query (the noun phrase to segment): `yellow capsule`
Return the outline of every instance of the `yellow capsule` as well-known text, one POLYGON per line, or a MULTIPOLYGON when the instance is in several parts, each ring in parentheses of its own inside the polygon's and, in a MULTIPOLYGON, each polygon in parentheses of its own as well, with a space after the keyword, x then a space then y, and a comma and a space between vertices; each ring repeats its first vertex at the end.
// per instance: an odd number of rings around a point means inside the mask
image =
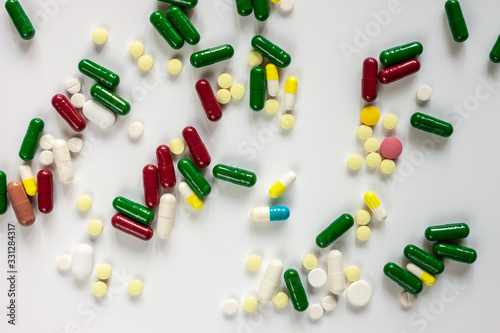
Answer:
POLYGON ((203 202, 194 192, 186 182, 181 182, 179 185, 179 190, 182 195, 194 210, 200 210, 203 206, 203 202))
POLYGON ((278 95, 279 91, 279 79, 278 70, 277 66, 271 63, 270 63, 266 65, 266 75, 268 91, 268 94, 273 97, 278 95))
POLYGON ((411 262, 409 263, 408 263, 406 267, 408 271, 419 279, 424 283, 429 286, 432 286, 435 282, 435 277, 431 274, 415 264, 411 262))
POLYGON ((289 171, 278 180, 269 190, 269 194, 272 198, 276 198, 280 196, 296 179, 296 175, 293 171, 289 171))
POLYGON ((298 82, 297 78, 293 77, 289 77, 286 81, 285 89, 284 106, 285 110, 291 110, 294 108, 296 97, 298 82))
POLYGON ((30 196, 34 196, 37 192, 37 186, 31 169, 29 165, 20 165, 19 170, 22 182, 26 193, 30 196))
POLYGON ((381 204, 379 200, 373 192, 366 192, 364 196, 364 199, 367 205, 370 209, 374 215, 379 221, 383 221, 387 218, 387 214, 384 208, 381 204))

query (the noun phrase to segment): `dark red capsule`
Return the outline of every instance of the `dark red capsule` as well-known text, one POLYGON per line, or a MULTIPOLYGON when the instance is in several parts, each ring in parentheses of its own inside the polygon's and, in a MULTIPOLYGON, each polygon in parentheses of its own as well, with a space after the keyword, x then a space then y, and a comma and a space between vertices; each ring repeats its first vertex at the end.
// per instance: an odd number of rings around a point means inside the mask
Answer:
POLYGON ((369 57, 364 60, 363 64, 362 83, 362 98, 367 102, 373 102, 377 97, 378 80, 377 76, 378 72, 378 63, 376 59, 372 57, 369 57))
POLYGON ((207 117, 210 121, 215 122, 221 119, 222 115, 222 111, 218 102, 214 94, 210 84, 207 80, 201 78, 195 85, 195 87, 202 105, 207 117))
POLYGON ((183 129, 182 135, 193 158, 195 163, 198 167, 203 168, 207 167, 211 163, 211 158, 205 146, 198 133, 194 127, 189 126, 183 129))
POLYGON ((55 109, 61 116, 70 126, 74 131, 79 132, 83 131, 86 127, 86 123, 85 119, 81 116, 68 99, 67 97, 61 94, 56 94, 52 99, 52 104, 55 109))
POLYGON ((150 208, 154 208, 158 206, 160 199, 158 179, 158 170, 156 166, 151 164, 147 164, 143 169, 143 179, 144 193, 146 206, 150 208))
POLYGON ((172 157, 170 149, 167 145, 161 145, 157 147, 156 153, 158 166, 158 170, 160 182, 161 186, 166 189, 170 189, 174 187, 176 183, 175 169, 173 163, 172 157))
POLYGON ((113 227, 123 232, 138 238, 142 240, 150 240, 153 235, 153 231, 151 227, 141 224, 121 214, 116 214, 111 218, 111 223, 113 227))
POLYGON ((46 214, 50 213, 53 209, 53 176, 51 171, 46 169, 41 169, 37 174, 38 196, 38 208, 41 213, 46 214))
POLYGON ((419 61, 415 59, 411 59, 409 60, 390 67, 384 69, 380 71, 378 75, 379 81, 383 84, 387 84, 401 79, 414 73, 418 72, 421 66, 419 61))

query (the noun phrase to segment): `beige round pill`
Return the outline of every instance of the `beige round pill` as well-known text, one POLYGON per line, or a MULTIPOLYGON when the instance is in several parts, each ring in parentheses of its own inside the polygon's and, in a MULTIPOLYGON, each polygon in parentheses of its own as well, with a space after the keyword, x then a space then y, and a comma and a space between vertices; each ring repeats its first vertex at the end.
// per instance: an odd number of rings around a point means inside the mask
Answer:
POLYGON ((391 174, 395 169, 395 163, 394 161, 389 159, 386 159, 381 162, 380 167, 381 172, 385 174, 391 174))
POLYGON ((295 121, 294 117, 290 114, 283 114, 280 119, 280 124, 283 129, 290 129, 294 126, 295 122, 295 121))
POLYGON ((259 303, 258 301, 255 297, 251 296, 249 297, 248 297, 244 300, 243 307, 245 310, 246 311, 251 313, 252 312, 256 311, 258 308, 259 303))
POLYGON ((93 220, 88 223, 87 228, 88 232, 93 236, 97 236, 98 235, 102 232, 103 226, 102 222, 98 220, 93 220))
POLYGON ((226 104, 230 102, 231 98, 231 94, 229 90, 227 89, 219 89, 216 94, 217 101, 221 104, 226 104))
POLYGON ((75 93, 77 94, 72 95, 70 99, 71 104, 76 108, 81 108, 84 106, 86 99, 84 95, 80 93, 75 93))
POLYGON ((407 291, 405 291, 401 294, 400 299, 400 301, 403 306, 406 307, 410 307, 414 304, 416 300, 416 296, 407 291))
POLYGON ((129 46, 129 52, 132 56, 137 57, 139 57, 143 55, 144 53, 144 48, 143 44, 137 41, 133 41, 129 46))
POLYGON ((237 313, 238 308, 239 304, 238 304, 237 300, 233 299, 228 299, 224 302, 223 307, 223 311, 226 315, 231 316, 237 313))
POLYGON ((262 63, 263 59, 263 58, 262 54, 256 51, 252 51, 248 56, 248 61, 249 65, 253 67, 258 66, 262 63))
POLYGON ((337 302, 334 296, 330 295, 326 295, 322 300, 321 306, 322 306, 324 310, 329 312, 334 310, 337 304, 337 302))
POLYGON ((378 150, 380 145, 378 140, 374 138, 370 138, 365 141, 364 147, 367 152, 374 152, 378 150))
POLYGON ((108 35, 106 31, 107 30, 102 29, 95 29, 92 34, 92 38, 95 44, 100 45, 105 44, 108 38, 108 35))
POLYGON ((107 284, 101 281, 97 281, 97 283, 96 281, 92 287, 92 290, 93 294, 97 297, 101 297, 105 295, 107 291, 107 284))
POLYGON ((57 261, 57 266, 60 271, 65 272, 70 270, 72 265, 72 258, 70 255, 66 254, 64 254, 59 257, 57 261))
POLYGON ((54 161, 54 159, 53 154, 51 150, 44 150, 40 153, 39 158, 39 160, 41 164, 46 166, 51 165, 54 161))
POLYGON ((230 89, 230 91, 232 98, 236 99, 240 99, 244 97, 245 93, 245 89, 243 85, 241 84, 234 84, 230 89))
POLYGON ((312 320, 318 320, 323 316, 324 312, 324 311, 323 307, 319 304, 314 304, 310 306, 308 312, 309 318, 312 320))
POLYGON ((359 280, 361 272, 360 271, 358 267, 354 266, 349 266, 345 271, 345 275, 348 281, 349 280, 350 282, 354 282, 359 280))
POLYGON ((170 145, 170 149, 172 153, 177 155, 182 154, 185 148, 185 145, 182 139, 175 139, 171 141, 170 145))
POLYGON ((318 263, 318 260, 316 256, 312 254, 308 254, 304 256, 302 262, 303 266, 308 270, 312 270, 316 268, 318 263))
POLYGON ((257 255, 252 255, 248 257, 247 262, 247 266, 251 271, 255 271, 261 268, 262 262, 261 258, 257 255))
POLYGON ((352 170, 358 170, 362 167, 363 163, 362 157, 358 155, 353 155, 349 157, 348 162, 348 167, 352 170))
POLYGON ((274 297, 274 303, 278 308, 282 308, 286 307, 289 301, 289 298, 287 294, 283 292, 278 292, 274 297))
POLYGON ((365 226, 359 226, 356 231, 356 237, 361 241, 366 241, 370 238, 371 234, 371 231, 369 227, 365 226))
POLYGON ((132 280, 128 285, 128 290, 129 294, 135 296, 141 294, 143 290, 143 285, 141 281, 139 280, 132 280))
POLYGON ((167 67, 168 72, 175 75, 180 73, 182 70, 183 66, 181 61, 177 59, 172 59, 168 62, 167 67))
POLYGON ((275 99, 269 99, 265 102, 264 109, 268 114, 274 114, 278 112, 279 108, 279 102, 275 99))
POLYGON ((226 89, 230 88, 233 84, 233 79, 231 75, 227 73, 222 73, 218 78, 218 85, 222 88, 226 89))
POLYGON ((370 222, 371 218, 370 214, 368 211, 364 210, 359 210, 355 215, 355 221, 360 225, 366 225, 370 222))
POLYGON ((92 205, 92 199, 87 195, 81 195, 77 200, 77 204, 76 202, 77 208, 81 211, 86 211, 90 209, 92 205))
POLYGON ((106 280, 110 278, 112 271, 111 267, 107 264, 102 264, 98 266, 96 270, 97 277, 102 280, 106 280))
POLYGON ((130 124, 128 128, 128 134, 131 138, 136 139, 140 138, 143 134, 144 132, 144 128, 141 122, 134 122, 130 124))
MULTIPOLYGON (((66 91, 70 94, 75 94, 80 92, 81 88, 81 84, 79 80, 72 78, 66 82, 66 91)), ((48 147, 47 149, 49 149, 48 147)))
POLYGON ((153 66, 154 62, 151 56, 147 55, 144 55, 139 58, 138 63, 139 68, 144 71, 150 71, 153 66))
POLYGON ((73 153, 79 153, 83 148, 83 140, 77 137, 72 137, 74 138, 70 138, 67 143, 69 151, 73 153))
POLYGON ((416 95, 418 100, 422 102, 424 102, 428 101, 431 97, 432 93, 432 89, 427 85, 421 85, 417 90, 416 95))
POLYGON ((390 130, 395 129, 398 123, 398 118, 393 114, 389 114, 383 117, 383 125, 386 129, 390 130))
POLYGON ((371 152, 373 153, 369 153, 366 158, 367 165, 370 167, 375 168, 379 166, 382 160, 381 155, 375 152, 371 152))
POLYGON ((369 139, 372 135, 373 131, 371 127, 366 125, 362 125, 358 127, 357 131, 357 135, 361 140, 365 140, 369 139))

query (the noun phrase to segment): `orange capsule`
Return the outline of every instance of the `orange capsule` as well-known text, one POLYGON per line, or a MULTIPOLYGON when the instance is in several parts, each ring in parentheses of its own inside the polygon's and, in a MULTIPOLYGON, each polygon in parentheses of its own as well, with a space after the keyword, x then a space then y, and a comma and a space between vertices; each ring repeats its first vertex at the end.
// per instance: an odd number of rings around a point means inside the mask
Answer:
POLYGON ((7 191, 15 213, 17 219, 20 225, 26 227, 30 226, 35 222, 35 217, 33 209, 22 184, 20 181, 15 180, 10 182, 7 187, 7 191))

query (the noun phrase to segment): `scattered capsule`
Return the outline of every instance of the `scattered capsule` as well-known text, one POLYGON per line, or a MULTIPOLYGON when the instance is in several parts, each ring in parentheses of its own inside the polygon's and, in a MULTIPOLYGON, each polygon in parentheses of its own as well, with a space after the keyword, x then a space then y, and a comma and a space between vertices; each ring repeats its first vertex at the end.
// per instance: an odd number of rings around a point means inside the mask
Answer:
POLYGON ((84 59, 79 62, 78 67, 80 72, 94 80, 110 89, 116 88, 120 84, 120 79, 118 75, 106 68, 97 64, 92 61, 88 59, 84 59))
POLYGON ((179 161, 177 166, 179 170, 186 180, 189 185, 193 190, 199 197, 205 197, 209 195, 211 191, 211 187, 207 180, 203 176, 196 168, 192 162, 188 158, 184 158, 179 161))
POLYGON ((213 173, 214 177, 223 180, 227 181, 234 184, 243 186, 247 187, 251 187, 255 184, 257 180, 257 176, 253 172, 221 164, 217 164, 213 169, 213 173))
POLYGON ((176 201, 175 197, 171 193, 166 193, 161 196, 158 212, 157 233, 160 238, 168 238, 170 235, 172 230, 174 217, 175 213, 176 201))
POLYGON ((67 97, 61 94, 56 94, 52 99, 51 103, 54 108, 68 124, 74 131, 79 132, 83 131, 86 127, 86 121, 78 112, 68 99, 67 97))
POLYGON ((160 199, 158 177, 158 170, 156 166, 152 164, 147 164, 143 169, 143 182, 145 202, 148 208, 152 209, 158 206, 160 199))
POLYGON ((338 295, 343 293, 345 289, 345 272, 343 264, 342 254, 339 250, 333 250, 329 252, 327 259, 328 267, 328 280, 329 288, 331 292, 338 295))
POLYGON ((253 111, 260 111, 264 108, 265 102, 265 88, 266 84, 265 77, 265 70, 261 67, 257 66, 252 68, 250 72, 250 82, 249 86, 250 94, 249 100, 250 106, 253 111))
POLYGON ((148 225, 154 220, 154 215, 153 211, 142 205, 121 196, 119 196, 114 199, 112 204, 114 209, 120 213, 134 220, 135 221, 144 225, 148 225))
POLYGON ((0 170, 0 215, 6 214, 5 213, 7 209, 7 185, 6 176, 5 172, 4 172, 0 170))
POLYGON ((252 12, 252 0, 236 0, 236 5, 237 13, 241 16, 247 16, 251 14, 252 12))
POLYGON ((116 118, 114 113, 107 108, 98 103, 94 102, 95 101, 91 99, 86 101, 82 109, 83 114, 88 120, 96 125, 100 128, 104 130, 110 128, 115 122, 116 118))
POLYGON ((56 164, 58 174, 60 181, 64 184, 68 184, 72 182, 74 178, 74 172, 71 160, 70 152, 67 145, 66 141, 62 140, 63 139, 59 139, 54 141, 53 148, 52 147, 53 152, 54 160, 56 164))
POLYGON ((406 77, 419 71, 421 66, 419 61, 415 59, 411 59, 406 61, 387 68, 381 70, 378 75, 379 80, 382 84, 386 84, 391 83, 406 77))
POLYGON ((427 240, 432 241, 437 241, 450 240, 461 239, 466 238, 469 234, 470 230, 467 224, 463 223, 454 223, 456 224, 451 224, 432 226, 428 227, 425 231, 425 236, 427 240))
POLYGON ((180 182, 179 185, 179 191, 181 194, 190 205, 193 209, 198 210, 202 208, 203 206, 203 202, 196 194, 186 182, 180 182))
POLYGON ((452 135, 453 131, 453 126, 449 123, 439 119, 430 116, 419 112, 417 112, 412 115, 410 119, 410 123, 414 128, 437 135, 444 137, 448 137, 452 135))
POLYGON ((222 116, 222 111, 220 106, 209 82, 205 79, 201 79, 195 83, 195 88, 201 103, 207 117, 210 121, 215 122, 220 120, 222 116))
POLYGON ((38 118, 33 118, 30 122, 25 135, 19 151, 19 157, 25 161, 29 161, 33 159, 35 155, 42 132, 44 127, 44 123, 42 119, 38 118))
POLYGON ((290 215, 290 210, 285 206, 272 206, 268 207, 256 207, 251 210, 250 215, 253 221, 284 221, 288 219, 290 215))
POLYGON ((293 269, 288 269, 284 274, 284 278, 287 288, 289 292, 291 301, 296 311, 300 312, 304 311, 308 308, 309 304, 305 290, 300 280, 299 275, 297 271, 293 269))
POLYGON ((441 243, 437 243, 433 248, 434 255, 445 258, 464 263, 471 264, 477 259, 477 254, 474 249, 458 245, 449 244, 441 243))
POLYGON ((489 55, 490 60, 494 63, 500 63, 500 36, 499 36, 492 49, 489 55))
POLYGON ((150 21, 157 31, 173 49, 177 50, 181 48, 184 44, 184 40, 174 27, 170 21, 169 21, 164 13, 160 11, 154 11, 150 16, 150 21))
POLYGON ((21 182, 16 180, 10 182, 7 186, 7 191, 14 211, 19 224, 24 227, 31 226, 35 220, 35 216, 30 202, 26 194, 21 182))
POLYGON ((269 264, 261 282, 257 296, 258 300, 263 303, 268 303, 272 300, 275 293, 282 273, 283 267, 283 263, 278 260, 272 260, 269 264))
POLYGON ((125 233, 145 241, 151 239, 153 235, 153 231, 151 227, 141 224, 134 220, 124 215, 120 214, 116 214, 111 218, 111 223, 113 227, 125 233))
POLYGON ((318 247, 322 248, 326 248, 341 236, 354 225, 354 220, 352 216, 348 214, 343 214, 335 220, 320 233, 316 238, 316 243, 318 247))
POLYGON ((444 270, 444 263, 429 253, 421 249, 414 245, 410 244, 405 247, 404 252, 405 257, 412 261, 423 269, 434 275, 441 274, 444 270))
POLYGON ((280 196, 290 185, 294 183, 297 177, 294 171, 289 171, 278 180, 269 190, 269 194, 272 198, 276 198, 280 196))
POLYGON ((198 0, 159 0, 159 1, 167 3, 174 5, 192 9, 193 8, 198 4, 198 0))
POLYGON ((455 41, 460 43, 466 41, 469 35, 467 27, 461 8, 459 1, 455 0, 448 0, 445 4, 445 9, 447 16, 452 36, 455 41))
POLYGON ((378 63, 376 59, 372 57, 367 57, 363 62, 362 85, 361 92, 362 90, 362 98, 367 102, 373 102, 377 98, 378 82, 378 63))
POLYGON ((121 116, 127 115, 130 111, 131 107, 129 103, 119 96, 114 93, 103 86, 99 84, 96 84, 91 87, 90 92, 92 97, 98 102, 110 110, 117 114, 121 116))
POLYGON ((285 87, 284 104, 284 109, 287 110, 293 110, 293 109, 295 105, 296 95, 297 91, 298 81, 295 77, 288 77, 286 81, 285 87))
POLYGON ((37 173, 38 191, 38 208, 41 213, 46 214, 50 213, 53 208, 53 176, 51 171, 46 169, 42 169, 37 173))
POLYGON ((34 196, 37 192, 37 187, 30 165, 26 165, 22 164, 24 165, 20 165, 19 170, 20 175, 25 191, 28 196, 34 196))
POLYGON ((166 189, 170 189, 174 187, 176 183, 176 179, 174 166, 170 149, 167 145, 161 145, 156 148, 156 153, 158 168, 158 172, 161 186, 166 189))
POLYGON ((401 63, 414 58, 422 54, 423 50, 422 44, 417 41, 409 43, 403 45, 394 47, 381 52, 380 57, 380 61, 382 65, 387 66, 391 66, 396 64, 401 63))
POLYGON ((196 45, 200 40, 200 35, 199 33, 186 15, 180 8, 176 6, 171 6, 167 11, 167 16, 168 18, 174 26, 177 31, 178 31, 188 44, 192 45, 196 45))
POLYGON ((279 92, 279 78, 278 69, 276 65, 272 63, 268 63, 270 64, 267 64, 265 69, 266 73, 266 77, 267 83, 268 94, 273 97, 277 96, 279 92))
POLYGON ((194 160, 194 161, 198 167, 203 168, 208 167, 211 162, 211 158, 206 147, 200 137, 196 129, 192 126, 188 126, 183 129, 182 133, 183 137, 194 160))
POLYGON ((417 278, 396 264, 389 261, 384 267, 384 271, 385 275, 395 282, 401 287, 412 294, 415 295, 421 292, 423 288, 423 283, 417 278))
POLYGON ((366 192, 364 196, 364 199, 367 205, 370 209, 378 221, 385 221, 387 217, 387 213, 384 208, 381 204, 379 200, 373 192, 366 192))
POLYGON ((278 46, 274 44, 267 39, 260 35, 257 35, 252 38, 251 44, 254 49, 259 52, 264 56, 268 58, 274 64, 281 68, 285 68, 290 64, 291 60, 291 56, 286 52, 278 46))
POLYGON ((408 263, 406 267, 407 271, 408 271, 415 276, 424 283, 429 286, 432 286, 435 282, 435 277, 431 274, 420 267, 411 262, 409 263, 408 263))
POLYGON ((192 54, 190 58, 190 61, 193 67, 198 68, 210 65, 226 60, 230 59, 234 54, 234 50, 232 46, 228 44, 224 44, 219 46, 199 51, 192 54))
POLYGON ((24 10, 18 0, 7 0, 5 4, 5 8, 11 19, 15 27, 22 39, 29 40, 33 38, 35 34, 35 29, 32 24, 24 10))
POLYGON ((270 12, 269 8, 269 4, 268 0, 252 0, 255 18, 259 21, 264 21, 268 19, 269 17, 270 12))

